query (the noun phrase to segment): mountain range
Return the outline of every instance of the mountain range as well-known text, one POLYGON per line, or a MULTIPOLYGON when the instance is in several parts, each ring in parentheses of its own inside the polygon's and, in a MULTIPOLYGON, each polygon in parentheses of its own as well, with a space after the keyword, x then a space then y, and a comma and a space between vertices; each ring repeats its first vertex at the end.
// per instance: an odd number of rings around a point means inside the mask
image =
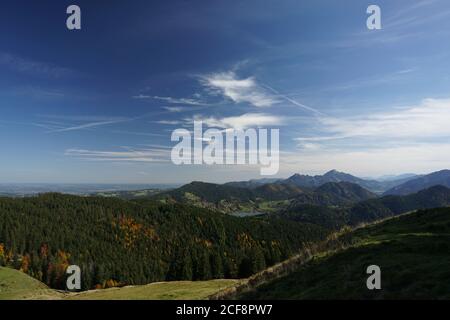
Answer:
POLYGON ((421 176, 410 174, 386 177, 384 181, 380 181, 360 178, 347 173, 332 170, 322 175, 314 176, 295 174, 286 179, 257 179, 246 181, 241 181, 218 184, 195 181, 177 188, 168 190, 159 190, 155 189, 96 194, 103 196, 114 196, 126 199, 154 199, 169 203, 173 202, 186 203, 199 207, 217 210, 225 213, 244 212, 276 212, 289 207, 308 205, 325 207, 323 206, 347 207, 362 201, 388 195, 406 195, 438 185, 450 187, 450 170, 444 170, 421 176))
MULTIPOLYGON (((444 186, 448 174, 446 170, 410 180, 397 186, 404 189, 413 181, 415 188, 432 185, 415 193, 380 196, 360 185, 371 181, 333 170, 322 176, 307 176, 295 175, 285 180, 252 182, 250 187, 239 187, 228 184, 215 184, 196 181, 172 190, 145 193, 141 191, 119 193, 115 196, 74 196, 50 193, 26 198, 0 198, 0 265, 21 270, 53 288, 62 289, 66 281, 65 266, 77 264, 83 269, 83 290, 177 280, 202 280, 247 277, 293 256, 299 251, 321 243, 343 227, 351 228, 423 209, 446 207, 450 206, 450 189, 444 186), (234 217, 236 211, 265 213, 254 217, 234 217)), ((427 228, 442 228, 424 220, 427 228)))
POLYGON ((340 172, 336 170, 332 170, 322 175, 311 176, 307 175, 295 174, 284 180, 279 181, 278 183, 282 183, 293 184, 300 187, 315 188, 329 182, 348 182, 356 184, 375 193, 380 194, 393 187, 401 184, 415 177, 416 176, 402 176, 397 179, 383 180, 363 179, 344 172, 340 172))
POLYGON ((414 178, 407 181, 390 189, 383 194, 385 195, 404 195, 416 192, 433 186, 440 185, 450 187, 450 170, 442 170, 430 174, 414 178))
MULTIPOLYGON (((414 193, 427 188, 437 185, 442 185, 450 188, 450 170, 443 170, 424 175, 418 175, 409 173, 399 175, 383 176, 377 179, 370 179, 360 178, 347 173, 331 170, 322 175, 317 175, 313 176, 309 175, 295 174, 285 179, 272 180, 270 183, 289 185, 293 185, 305 189, 315 189, 329 182, 347 182, 356 184, 374 193, 381 195, 404 195, 414 193)), ((255 188, 269 182, 267 182, 263 179, 247 181, 231 182, 224 185, 249 188, 255 188)))
POLYGON ((360 186, 369 190, 372 192, 380 194, 396 186, 404 183, 419 176, 412 174, 407 174, 395 176, 386 176, 376 180, 374 179, 370 179, 360 178, 347 173, 336 171, 338 170, 331 170, 322 175, 305 175, 297 173, 285 179, 254 179, 246 181, 229 182, 224 185, 245 188, 255 188, 262 185, 270 183, 285 184, 291 184, 303 188, 313 189, 330 182, 348 182, 360 185, 360 186))

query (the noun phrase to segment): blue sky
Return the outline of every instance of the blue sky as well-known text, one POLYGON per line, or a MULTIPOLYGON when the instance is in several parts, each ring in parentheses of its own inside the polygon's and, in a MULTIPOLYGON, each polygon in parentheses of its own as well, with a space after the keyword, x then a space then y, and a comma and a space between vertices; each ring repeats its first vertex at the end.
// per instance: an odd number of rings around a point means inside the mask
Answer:
POLYGON ((336 169, 362 176, 376 176, 409 172, 424 173, 449 167, 450 154, 450 4, 445 0, 393 1, 324 1, 108 1, 18 1, 3 2, 0 14, 0 151, 0 182, 147 183, 180 183, 196 180, 219 182, 259 177, 259 168, 247 166, 176 166, 170 163, 171 131, 181 127, 188 128, 194 118, 204 120, 205 124, 224 129, 237 126, 247 128, 261 126, 280 129, 281 160, 279 176, 284 177, 296 172, 314 174, 336 169), (70 31, 65 28, 66 8, 71 4, 80 5, 82 12, 82 31, 70 31), (383 30, 368 30, 366 8, 371 4, 380 5, 383 30))

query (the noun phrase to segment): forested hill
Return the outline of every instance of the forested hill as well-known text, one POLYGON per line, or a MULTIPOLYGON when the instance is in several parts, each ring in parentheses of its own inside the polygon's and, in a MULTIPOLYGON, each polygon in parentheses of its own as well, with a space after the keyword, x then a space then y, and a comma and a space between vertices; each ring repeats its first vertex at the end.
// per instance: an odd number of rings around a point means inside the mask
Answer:
POLYGON ((442 207, 446 207, 450 205, 450 189, 443 186, 435 186, 419 192, 405 196, 388 196, 362 201, 345 208, 335 208, 306 204, 297 200, 292 202, 288 208, 282 210, 278 213, 282 217, 296 221, 312 223, 331 228, 338 229, 345 225, 357 225, 361 223, 374 221, 416 210, 442 207))
POLYGON ((198 182, 194 181, 179 188, 161 193, 156 198, 161 198, 170 197, 177 201, 181 202, 189 199, 189 195, 198 199, 212 203, 218 203, 225 199, 227 200, 234 199, 241 202, 247 202, 255 199, 251 190, 244 188, 233 187, 225 185, 214 184, 212 183, 198 182))
POLYGON ((347 206, 365 200, 376 197, 375 194, 355 184, 347 182, 332 182, 326 183, 315 189, 301 188, 293 184, 270 183, 252 188, 244 188, 201 182, 193 182, 179 188, 159 193, 151 197, 156 200, 162 200, 168 202, 179 202, 229 213, 243 211, 252 211, 265 212, 277 210, 291 202, 295 205, 306 204, 322 206, 347 206))
POLYGON ((83 289, 108 287, 127 284, 146 284, 151 282, 167 280, 198 280, 202 279, 246 277, 266 267, 289 257, 307 243, 325 238, 326 232, 321 227, 274 218, 238 218, 200 208, 177 204, 163 204, 157 201, 127 201, 114 198, 90 197, 81 197, 57 194, 46 194, 41 196, 21 199, 0 198, 0 265, 7 265, 21 270, 54 288, 63 288, 65 283, 65 270, 69 264, 79 265, 82 269, 83 289))

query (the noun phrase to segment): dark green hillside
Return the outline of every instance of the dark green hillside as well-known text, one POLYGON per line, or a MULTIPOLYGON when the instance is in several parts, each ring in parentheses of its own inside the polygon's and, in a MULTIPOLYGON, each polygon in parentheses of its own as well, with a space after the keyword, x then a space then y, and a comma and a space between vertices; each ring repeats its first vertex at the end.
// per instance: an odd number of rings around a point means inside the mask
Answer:
POLYGON ((54 288, 64 288, 64 273, 68 264, 75 264, 81 266, 83 278, 83 289, 130 284, 146 284, 151 282, 169 280, 198 280, 245 277, 265 267, 289 257, 307 242, 323 238, 325 234, 320 227, 274 218, 237 218, 208 210, 179 204, 163 204, 157 201, 126 201, 114 198, 83 197, 55 194, 47 194, 37 197, 20 199, 0 198, 0 265, 5 265, 19 269, 54 288))
POLYGON ((199 198, 203 201, 214 203, 218 203, 224 199, 229 200, 236 200, 244 202, 252 201, 254 197, 251 191, 245 188, 240 188, 210 183, 200 182, 192 182, 188 184, 176 189, 162 193, 161 196, 167 196, 172 198, 177 201, 182 201, 186 199, 186 194, 190 194, 195 196, 199 198))
POLYGON ((193 182, 176 189, 162 193, 161 196, 165 196, 173 199, 177 201, 184 201, 189 197, 187 194, 197 197, 203 201, 216 204, 222 201, 238 201, 243 203, 255 201, 261 199, 270 201, 285 200, 293 198, 300 194, 304 193, 305 191, 294 185, 269 183, 250 188, 235 187, 230 184, 223 185, 201 182, 193 182))
MULTIPOLYGON (((394 216, 399 214, 421 209, 445 207, 450 205, 450 189, 442 186, 437 186, 420 192, 406 196, 389 196, 362 201, 347 207, 340 208, 328 207, 324 207, 325 201, 321 202, 322 206, 308 204, 304 199, 299 197, 295 200, 285 209, 279 211, 279 215, 294 221, 313 223, 330 228, 338 229, 345 225, 357 225, 361 223, 366 223, 394 216)), ((328 198, 321 198, 321 200, 333 198, 328 198)))
POLYGON ((312 261, 301 267, 297 271, 286 276, 260 286, 256 291, 242 295, 241 299, 450 299, 450 208, 421 211, 391 219, 379 224, 356 230, 342 240, 346 243, 351 243, 350 248, 334 253, 317 257, 312 261), (369 291, 366 286, 367 275, 366 270, 368 266, 374 264, 381 267, 381 290, 369 291))
POLYGON ((294 207, 283 210, 277 214, 284 219, 286 219, 299 222, 310 223, 322 226, 330 229, 337 230, 344 226, 346 223, 345 216, 342 210, 337 210, 337 209, 324 206, 318 206, 306 204, 304 205, 298 205, 294 207))
POLYGON ((377 195, 363 188, 357 184, 352 183, 348 182, 330 182, 325 184, 324 184, 316 189, 315 190, 316 193, 327 194, 336 198, 336 202, 341 201, 339 202, 346 203, 353 203, 366 200, 377 197, 377 195))
POLYGON ((344 182, 331 182, 323 185, 315 190, 306 188, 301 188, 293 184, 271 183, 264 184, 250 188, 245 188, 235 187, 230 184, 223 185, 210 183, 198 182, 192 182, 179 188, 167 191, 161 192, 156 191, 147 195, 144 191, 131 193, 129 192, 125 193, 126 197, 119 193, 118 197, 132 199, 156 199, 165 202, 177 202, 192 205, 203 208, 207 208, 227 213, 240 212, 271 212, 287 206, 292 199, 292 206, 302 205, 306 204, 321 206, 347 206, 356 202, 375 197, 376 195, 355 184, 344 182))
POLYGON ((217 210, 224 212, 242 211, 254 206, 255 196, 251 190, 246 188, 241 188, 224 185, 200 182, 192 182, 179 188, 161 193, 155 196, 154 199, 163 200, 167 202, 174 202, 185 203, 199 207, 217 210))
POLYGON ((271 178, 264 178, 260 179, 253 179, 246 181, 236 181, 230 182, 223 184, 226 186, 236 187, 243 188, 251 188, 249 189, 255 188, 261 186, 265 184, 272 184, 277 182, 281 179, 271 178))
POLYGON ((304 193, 305 191, 293 185, 275 184, 271 183, 252 188, 245 188, 235 187, 228 184, 224 185, 200 182, 193 182, 179 188, 161 193, 155 196, 154 199, 163 200, 167 202, 174 202, 185 203, 199 207, 217 210, 228 213, 243 211, 248 212, 258 211, 259 212, 273 211, 273 207, 278 208, 280 204, 275 202, 288 200, 304 193))
POLYGON ((256 198, 259 198, 270 201, 285 200, 292 199, 296 197, 305 193, 306 191, 294 185, 282 184, 278 184, 272 183, 270 184, 266 184, 253 189, 252 191, 256 198))
POLYGON ((357 204, 350 209, 348 213, 348 223, 354 225, 363 222, 372 221, 388 217, 415 210, 442 207, 450 205, 450 189, 442 186, 437 186, 406 196, 386 196, 381 198, 368 200, 357 204))
POLYGON ((333 207, 348 204, 348 202, 344 200, 340 197, 333 194, 324 193, 316 192, 307 192, 297 196, 296 198, 292 200, 288 208, 289 211, 294 211, 294 208, 302 207, 306 205, 320 206, 327 207, 333 207))
POLYGON ((351 205, 358 202, 376 197, 376 195, 356 184, 345 182, 329 182, 317 188, 313 191, 304 191, 303 193, 299 193, 291 202, 286 211, 290 212, 294 212, 306 205, 320 206, 325 207, 337 207, 335 206, 343 207, 351 205))

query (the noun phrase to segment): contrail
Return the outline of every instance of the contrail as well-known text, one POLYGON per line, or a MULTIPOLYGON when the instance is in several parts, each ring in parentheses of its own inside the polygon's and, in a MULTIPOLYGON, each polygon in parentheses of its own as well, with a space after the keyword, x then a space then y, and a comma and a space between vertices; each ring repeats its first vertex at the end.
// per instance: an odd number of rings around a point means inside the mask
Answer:
MULTIPOLYGON (((90 122, 82 124, 66 127, 61 128, 53 129, 47 132, 48 133, 57 133, 73 131, 79 130, 88 129, 99 127, 107 125, 128 122, 130 122, 144 118, 150 115, 154 115, 159 113, 157 113, 146 113, 146 114, 130 118, 116 118, 106 119, 102 121, 98 121, 90 122)), ((41 126, 43 125, 41 124, 37 124, 41 126)), ((160 113, 164 113, 165 112, 160 112, 160 113)))
POLYGON ((268 89, 274 93, 278 96, 284 99, 297 106, 314 113, 317 115, 325 116, 325 114, 315 109, 298 102, 298 101, 292 99, 287 96, 282 94, 273 88, 267 85, 260 85, 268 89))

